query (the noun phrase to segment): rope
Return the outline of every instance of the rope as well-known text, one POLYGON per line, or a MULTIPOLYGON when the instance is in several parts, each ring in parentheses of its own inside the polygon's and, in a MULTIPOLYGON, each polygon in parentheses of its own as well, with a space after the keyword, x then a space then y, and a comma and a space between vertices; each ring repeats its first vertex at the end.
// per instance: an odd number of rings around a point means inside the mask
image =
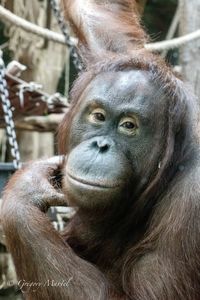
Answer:
MULTIPOLYGON (((46 28, 43 28, 39 26, 21 18, 12 13, 8 10, 4 8, 4 7, 0 5, 0 19, 8 22, 13 25, 17 26, 24 30, 32 33, 44 38, 61 44, 66 45, 66 41, 64 36, 63 35, 52 31, 46 28)), ((76 45, 77 41, 76 39, 72 38, 70 38, 70 41, 74 44, 72 45, 76 45)))
POLYGON ((11 154, 13 158, 13 164, 15 168, 15 169, 19 169, 21 166, 20 159, 20 155, 18 145, 16 138, 15 127, 13 120, 13 116, 11 108, 11 104, 9 98, 8 88, 7 83, 5 79, 5 67, 4 62, 2 58, 2 52, 0 49, 0 97, 2 102, 2 106, 4 114, 4 117, 6 125, 6 131, 10 147, 11 147, 11 154))
POLYGON ((179 47, 184 45, 195 40, 200 39, 200 29, 197 30, 189 34, 185 35, 181 37, 176 38, 166 41, 159 42, 148 44, 145 45, 145 48, 151 51, 157 51, 159 52, 165 50, 170 50, 175 48, 179 48, 179 47))
MULTIPOLYGON (((62 44, 66 45, 66 39, 63 35, 41 27, 36 25, 21 18, 12 13, 11 12, 0 5, 0 17, 11 24, 12 24, 19 27, 24 30, 32 33, 42 37, 49 40, 62 44)), ((158 51, 158 52, 166 50, 174 49, 193 41, 200 39, 200 29, 188 34, 181 37, 175 38, 167 41, 163 41, 154 43, 150 43, 145 45, 145 48, 151 51, 158 51)), ((70 41, 73 45, 74 47, 77 43, 77 40, 71 37, 70 36, 70 41)))
MULTIPOLYGON (((177 30, 180 20, 181 11, 180 8, 180 1, 178 1, 178 5, 177 7, 171 23, 166 36, 165 40, 172 40, 170 39, 174 38, 176 30, 177 30)), ((168 52, 168 50, 164 50, 161 54, 162 57, 165 58, 168 52)))
POLYGON ((78 71, 81 71, 83 68, 83 66, 81 62, 81 59, 78 53, 77 49, 75 45, 71 39, 69 33, 68 28, 63 17, 60 12, 59 6, 57 5, 57 1, 53 0, 50 0, 50 3, 55 16, 59 26, 65 38, 65 42, 66 44, 69 48, 70 52, 74 65, 78 71))

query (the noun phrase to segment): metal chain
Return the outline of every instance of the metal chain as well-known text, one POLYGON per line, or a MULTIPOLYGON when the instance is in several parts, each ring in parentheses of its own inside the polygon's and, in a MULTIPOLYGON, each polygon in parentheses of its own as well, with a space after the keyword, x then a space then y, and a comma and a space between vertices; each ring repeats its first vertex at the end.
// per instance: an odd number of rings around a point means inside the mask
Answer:
POLYGON ((71 40, 68 28, 66 23, 61 13, 58 5, 56 0, 50 0, 50 3, 55 16, 62 32, 65 38, 66 44, 69 48, 70 52, 74 65, 78 71, 81 71, 83 69, 83 65, 81 61, 81 59, 79 55, 76 47, 71 40))
POLYGON ((20 156, 18 144, 16 138, 15 126, 14 123, 13 118, 13 114, 11 108, 11 104, 9 98, 8 88, 7 83, 5 77, 5 66, 4 62, 2 58, 2 53, 0 50, 0 97, 1 99, 4 116, 6 127, 6 131, 8 139, 9 144, 11 149, 11 153, 13 160, 13 164, 15 169, 19 169, 21 166, 20 160, 20 156))

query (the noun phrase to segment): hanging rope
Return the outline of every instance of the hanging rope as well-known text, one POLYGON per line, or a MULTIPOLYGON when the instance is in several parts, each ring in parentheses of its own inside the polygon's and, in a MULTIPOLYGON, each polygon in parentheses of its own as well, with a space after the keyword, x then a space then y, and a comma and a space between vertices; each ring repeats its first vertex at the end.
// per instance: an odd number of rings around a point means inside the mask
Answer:
POLYGON ((10 103, 8 90, 7 83, 5 79, 5 67, 4 62, 2 58, 2 52, 0 49, 0 97, 2 104, 2 105, 6 127, 6 131, 8 139, 9 144, 11 149, 11 153, 13 160, 13 164, 15 169, 19 169, 21 166, 20 159, 20 155, 18 145, 16 138, 15 126, 13 120, 13 116, 11 108, 11 103, 10 103))
MULTIPOLYGON (((36 34, 42 37, 55 42, 63 44, 66 44, 66 39, 63 35, 41 27, 36 25, 21 18, 15 15, 0 5, 0 18, 3 19, 11 24, 12 24, 21 28, 26 31, 36 34)), ((200 39, 200 29, 188 34, 181 37, 175 38, 167 41, 163 41, 154 43, 150 43, 145 45, 145 48, 151 51, 158 51, 158 52, 166 50, 174 49, 191 42, 200 39)), ((75 39, 71 37, 70 40, 74 47, 77 43, 76 39, 75 39)))
POLYGON ((189 34, 185 35, 181 37, 175 38, 167 41, 163 41, 154 43, 148 44, 145 45, 145 48, 151 51, 158 51, 158 52, 166 50, 170 50, 181 47, 182 46, 186 44, 194 41, 200 39, 200 29, 197 30, 189 34))
MULTIPOLYGON (((57 33, 50 30, 46 28, 43 28, 26 20, 22 18, 17 16, 11 12, 0 5, 0 19, 5 21, 8 22, 8 23, 16 26, 19 27, 25 31, 30 32, 44 38, 64 45, 66 44, 65 39, 62 34, 57 33)), ((71 38, 71 39, 74 43, 75 44, 76 39, 71 38)))
POLYGON ((19 27, 24 30, 32 33, 54 42, 66 45, 69 47, 71 56, 74 64, 76 68, 80 71, 83 67, 81 63, 80 58, 78 54, 76 46, 77 42, 77 40, 69 35, 66 24, 60 13, 59 8, 56 2, 50 0, 51 6, 63 34, 60 34, 52 31, 46 28, 43 28, 19 17, 14 14, 0 5, 0 18, 3 19, 11 24, 12 24, 19 27))
POLYGON ((62 32, 65 38, 66 45, 69 47, 70 52, 74 65, 78 71, 81 71, 83 68, 83 64, 82 66, 81 60, 76 47, 71 39, 70 35, 69 34, 68 28, 64 19, 62 15, 61 14, 60 9, 58 5, 56 0, 50 0, 50 3, 55 16, 62 32))

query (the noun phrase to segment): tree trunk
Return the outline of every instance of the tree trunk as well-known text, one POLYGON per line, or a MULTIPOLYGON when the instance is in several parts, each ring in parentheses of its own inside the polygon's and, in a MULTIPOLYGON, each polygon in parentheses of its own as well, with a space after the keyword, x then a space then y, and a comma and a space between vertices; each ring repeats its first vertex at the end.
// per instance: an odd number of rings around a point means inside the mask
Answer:
MULTIPOLYGON (((200 59, 199 61, 200 53, 200 40, 198 39, 197 41, 193 41, 181 47, 180 52, 180 62, 182 66, 183 74, 184 78, 190 83, 194 92, 200 100, 200 59)), ((180 18, 180 35, 184 35, 192 32, 200 28, 200 0, 180 0, 181 9, 180 18)))

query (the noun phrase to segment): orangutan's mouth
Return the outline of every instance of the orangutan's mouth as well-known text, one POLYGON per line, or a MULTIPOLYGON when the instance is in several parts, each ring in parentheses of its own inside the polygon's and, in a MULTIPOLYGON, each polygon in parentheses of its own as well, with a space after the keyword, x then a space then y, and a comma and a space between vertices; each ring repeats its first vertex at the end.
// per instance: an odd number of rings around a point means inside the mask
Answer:
POLYGON ((110 189, 117 188, 121 185, 114 183, 108 183, 104 181, 105 182, 98 180, 100 181, 96 182, 92 181, 77 177, 68 173, 67 174, 67 175, 70 181, 71 181, 77 184, 77 183, 81 185, 89 186, 102 189, 110 189))

